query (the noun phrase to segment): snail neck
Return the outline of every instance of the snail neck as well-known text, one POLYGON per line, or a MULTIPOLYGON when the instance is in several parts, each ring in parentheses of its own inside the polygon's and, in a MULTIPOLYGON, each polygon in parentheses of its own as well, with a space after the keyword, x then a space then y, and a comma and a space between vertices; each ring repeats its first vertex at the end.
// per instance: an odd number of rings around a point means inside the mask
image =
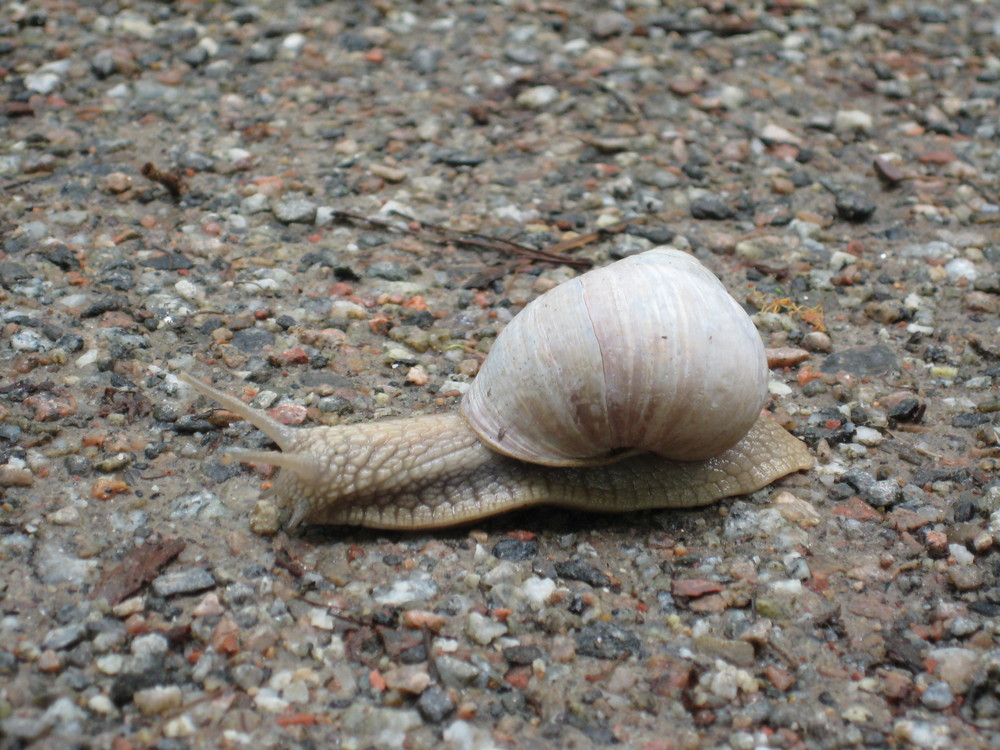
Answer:
POLYGON ((324 518, 344 513, 348 508, 359 509, 369 518, 382 517, 392 526, 392 515, 401 513, 428 521, 441 512, 439 490, 443 485, 458 490, 467 474, 495 460, 497 455, 484 446, 459 413, 444 413, 415 417, 301 430, 285 452, 250 456, 251 460, 274 464, 284 468, 275 485, 273 493, 281 507, 290 514, 289 527, 302 522, 325 523, 324 518))

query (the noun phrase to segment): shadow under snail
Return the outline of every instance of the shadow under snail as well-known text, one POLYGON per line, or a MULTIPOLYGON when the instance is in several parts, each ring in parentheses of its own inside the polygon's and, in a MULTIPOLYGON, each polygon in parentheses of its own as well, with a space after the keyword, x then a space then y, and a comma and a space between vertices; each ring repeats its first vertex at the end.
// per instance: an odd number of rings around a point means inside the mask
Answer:
POLYGON ((767 394, 768 372, 762 342, 751 320, 714 275, 690 255, 671 248, 657 248, 568 280, 529 303, 501 332, 457 412, 345 425, 294 429, 183 372, 179 379, 262 430, 281 451, 230 450, 223 459, 274 465, 282 469, 270 491, 278 523, 255 525, 263 533, 302 523, 355 525, 387 529, 442 528, 541 503, 600 513, 697 506, 760 489, 787 474, 812 467, 813 458, 803 443, 761 413, 767 394))

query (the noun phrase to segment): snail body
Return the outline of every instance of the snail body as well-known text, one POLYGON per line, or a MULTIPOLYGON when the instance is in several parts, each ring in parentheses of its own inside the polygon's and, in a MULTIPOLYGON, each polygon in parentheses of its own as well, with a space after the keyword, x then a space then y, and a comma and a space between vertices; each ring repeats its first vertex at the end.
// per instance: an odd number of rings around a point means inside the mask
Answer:
POLYGON ((762 343, 750 319, 711 272, 690 256, 673 249, 658 248, 567 281, 530 303, 501 333, 457 412, 342 426, 293 429, 184 373, 180 379, 262 430, 282 451, 229 451, 228 458, 283 468, 271 491, 286 528, 304 522, 404 529, 445 527, 540 503, 603 512, 704 505, 725 497, 752 492, 793 471, 813 466, 806 446, 760 412, 766 397, 767 370, 762 343))

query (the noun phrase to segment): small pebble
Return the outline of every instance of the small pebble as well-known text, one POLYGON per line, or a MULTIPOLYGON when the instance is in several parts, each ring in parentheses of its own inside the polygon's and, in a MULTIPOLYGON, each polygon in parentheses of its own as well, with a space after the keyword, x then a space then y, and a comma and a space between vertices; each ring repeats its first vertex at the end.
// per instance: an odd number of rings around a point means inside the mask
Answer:
POLYGON ((417 702, 417 708, 425 720, 434 724, 440 723, 455 710, 455 705, 447 690, 438 685, 432 685, 422 692, 417 702))
POLYGON ((183 703, 181 688, 175 685, 159 686, 137 691, 133 696, 133 701, 143 714, 152 715, 161 714, 180 707, 183 703))
POLYGON ((833 129, 838 132, 870 131, 873 126, 873 118, 867 113, 860 110, 840 110, 835 113, 833 124, 833 129))
POLYGON ((159 576, 152 582, 152 587, 157 596, 164 597, 192 593, 213 587, 216 581, 208 570, 201 568, 190 568, 185 570, 170 572, 159 576))
POLYGON ((311 224, 315 220, 317 208, 315 203, 303 198, 287 198, 271 203, 271 209, 275 217, 284 224, 300 223, 311 224))
POLYGON ((696 219, 711 220, 723 220, 731 218, 735 216, 735 210, 720 197, 712 194, 705 194, 695 199, 692 203, 690 209, 691 216, 696 219))
POLYGON ((532 109, 542 109, 558 100, 560 95, 559 91, 556 87, 549 85, 543 85, 526 89, 518 95, 516 101, 519 106, 532 109))
POLYGON ((466 626, 466 632, 469 637, 477 643, 484 646, 489 644, 495 639, 507 633, 509 629, 503 623, 497 622, 479 613, 474 612, 469 614, 466 626))
POLYGON ((946 682, 941 681, 933 683, 927 687, 921 697, 921 703, 928 708, 935 710, 941 710, 951 705, 954 701, 954 696, 950 688, 946 682))
POLYGON ((838 193, 836 197, 836 209, 839 217, 847 221, 857 223, 867 221, 876 212, 877 204, 863 192, 852 190, 845 190, 838 193))

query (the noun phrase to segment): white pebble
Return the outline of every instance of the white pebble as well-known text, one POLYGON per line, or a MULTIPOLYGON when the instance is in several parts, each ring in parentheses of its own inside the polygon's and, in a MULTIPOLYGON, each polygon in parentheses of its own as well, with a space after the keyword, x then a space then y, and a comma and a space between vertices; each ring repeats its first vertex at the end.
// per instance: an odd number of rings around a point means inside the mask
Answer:
POLYGON ((186 737, 192 735, 196 730, 196 726, 191 718, 187 713, 182 715, 168 721, 164 724, 163 729, 164 736, 171 738, 186 737))
POLYGON ((945 748, 954 747, 946 724, 937 725, 927 722, 904 719, 896 722, 893 727, 893 734, 895 738, 909 742, 923 750, 945 750, 945 748))
POLYGON ((838 450, 847 457, 853 459, 861 458, 867 454, 867 448, 861 444, 850 442, 852 443, 843 443, 838 446, 838 450))
POLYGON ((966 549, 963 545, 955 544, 949 544, 949 555, 954 558, 957 564, 962 565, 968 565, 972 563, 975 558, 973 554, 966 549))
POLYGON ((25 87, 29 90, 44 95, 52 93, 60 81, 60 76, 51 72, 37 72, 26 75, 23 80, 25 87))
POLYGON ((534 109, 540 109, 556 101, 559 97, 559 91, 556 87, 548 85, 544 85, 526 89, 519 94, 516 101, 519 106, 534 109))
POLYGON ((784 383, 772 379, 768 384, 768 390, 771 395, 778 396, 789 396, 792 392, 791 387, 784 383))
POLYGON ((174 288, 178 295, 191 302, 199 303, 205 300, 205 295, 200 286, 186 279, 182 279, 175 284, 174 288))
POLYGON ((785 579, 771 583, 772 590, 777 594, 794 596, 802 593, 802 582, 797 579, 785 579))
POLYGON ((278 713, 282 712, 288 707, 289 703, 278 696, 276 692, 270 688, 261 688, 254 698, 254 702, 257 707, 262 710, 271 713, 278 713))
POLYGON ((555 582, 551 579, 532 576, 526 579, 520 586, 520 590, 524 597, 532 604, 536 606, 542 606, 548 603, 556 588, 555 582))
POLYGON ((870 131, 873 125, 873 120, 871 116, 865 112, 860 110, 838 110, 835 115, 833 125, 835 131, 839 132, 862 131, 870 131))
POLYGON ((855 431, 854 440, 858 443, 865 446, 878 446, 884 440, 884 436, 876 429, 864 426, 858 426, 855 431))
POLYGON ((468 618, 466 628, 466 632, 472 640, 484 646, 492 642, 494 639, 504 635, 508 632, 507 626, 476 612, 471 612, 468 618))
POLYGON ((429 601, 437 595, 438 587, 427 573, 415 574, 412 578, 398 580, 387 586, 378 586, 373 592, 373 598, 378 604, 393 606, 401 606, 408 603, 420 601, 429 601))
POLYGON ((98 670, 103 674, 112 676, 119 674, 122 670, 124 663, 124 659, 122 655, 118 654, 110 654, 99 657, 95 660, 95 664, 98 670))
POLYGON ((108 716, 114 716, 118 714, 118 710, 108 696, 101 694, 96 694, 87 701, 87 707, 95 713, 108 716))
POLYGON ((133 697, 133 701, 143 714, 149 715, 160 714, 173 709, 179 708, 182 704, 182 695, 180 687, 176 685, 163 686, 159 685, 151 688, 137 691, 133 697))
POLYGON ((973 281, 977 278, 978 274, 974 263, 966 258, 954 258, 945 265, 945 270, 950 281, 955 282, 963 278, 969 281, 973 281))

